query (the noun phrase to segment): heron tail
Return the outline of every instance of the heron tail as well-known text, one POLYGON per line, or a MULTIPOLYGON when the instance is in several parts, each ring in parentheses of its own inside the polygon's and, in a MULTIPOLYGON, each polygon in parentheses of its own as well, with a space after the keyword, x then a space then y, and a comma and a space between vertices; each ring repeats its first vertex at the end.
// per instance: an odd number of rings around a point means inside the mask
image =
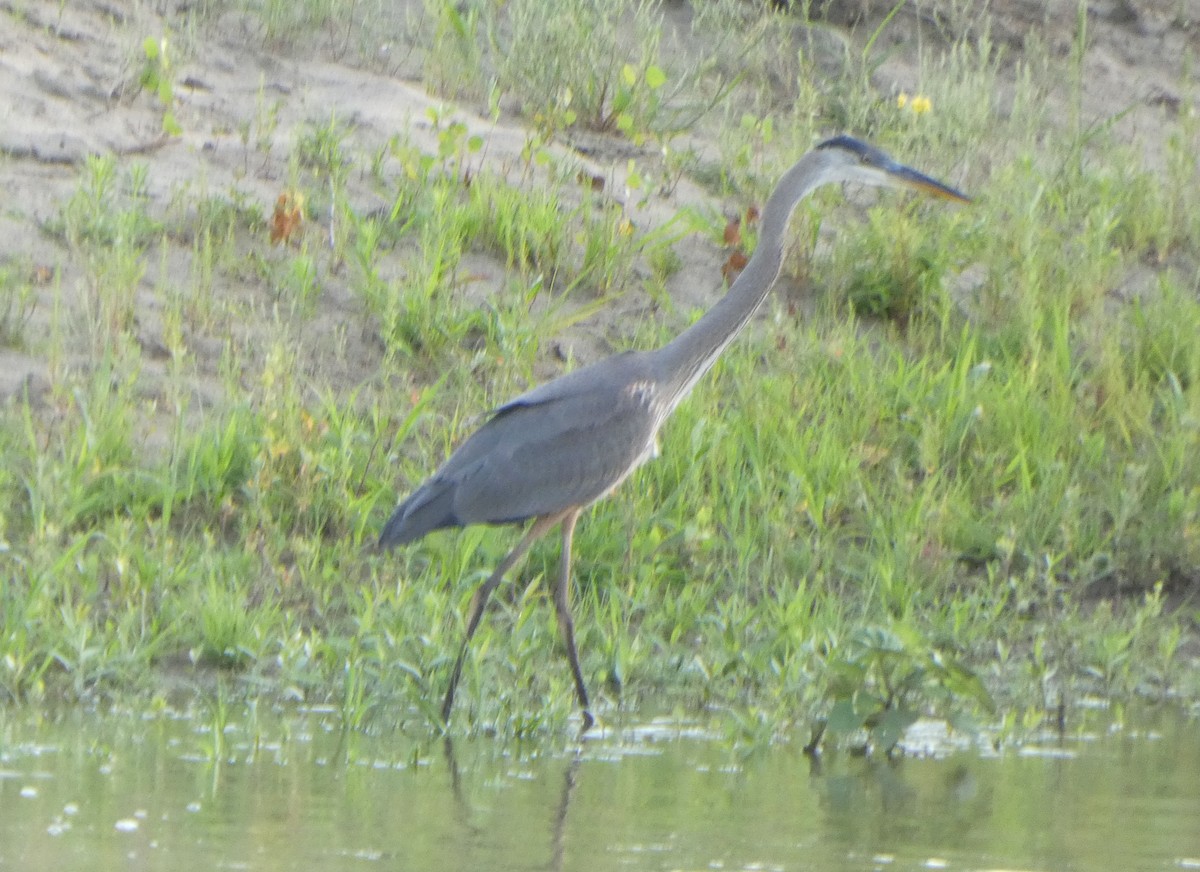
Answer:
POLYGON ((427 482, 397 507, 383 528, 378 543, 378 549, 383 550, 413 542, 423 537, 431 531, 443 528, 463 525, 452 510, 454 488, 452 484, 435 480, 427 482))

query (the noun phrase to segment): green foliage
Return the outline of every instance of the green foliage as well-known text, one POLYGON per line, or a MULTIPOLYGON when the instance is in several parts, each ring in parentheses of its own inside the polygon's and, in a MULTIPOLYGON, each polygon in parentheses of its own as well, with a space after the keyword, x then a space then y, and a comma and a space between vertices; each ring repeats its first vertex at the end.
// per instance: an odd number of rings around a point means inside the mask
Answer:
POLYGON ((902 213, 875 209, 871 211, 867 228, 861 239, 862 247, 852 245, 839 249, 838 260, 845 265, 839 271, 847 285, 845 294, 857 314, 884 318, 905 324, 923 309, 936 308, 950 267, 943 247, 917 226, 915 219, 902 213))
POLYGON ((179 136, 183 132, 174 114, 174 92, 172 62, 168 51, 169 39, 165 36, 159 39, 147 35, 142 44, 144 60, 138 83, 141 87, 155 96, 163 108, 162 121, 162 129, 165 134, 172 136, 179 136))
POLYGON ((425 0, 426 13, 435 23, 431 39, 433 49, 425 54, 423 66, 425 81, 433 91, 448 98, 468 97, 481 89, 487 43, 481 37, 483 22, 489 11, 488 4, 468 3, 456 3, 451 0, 425 0))
POLYGON ((0 347, 20 347, 23 342, 24 331, 33 313, 36 303, 35 286, 35 271, 31 264, 17 262, 9 264, 0 264, 0 347))
MULTIPOLYGON (((803 266, 789 259, 783 289, 661 431, 662 455, 586 516, 577 533, 575 590, 579 649, 602 716, 636 706, 728 712, 729 734, 742 746, 796 738, 824 717, 827 742, 890 749, 916 716, 942 717, 963 731, 997 709, 1002 730, 1035 726, 1044 706, 1087 693, 1200 695, 1189 661, 1196 616, 1169 607, 1194 584, 1200 559, 1200 306, 1197 302, 1197 124, 1182 110, 1157 171, 1142 168, 1105 120, 1054 127, 1044 97, 1059 77, 1079 75, 1078 58, 1010 61, 980 39, 923 62, 921 103, 872 90, 882 44, 877 32, 833 62, 819 31, 744 3, 696 4, 696 29, 712 51, 686 71, 653 4, 576 1, 548 23, 542 3, 426 3, 432 39, 410 50, 435 89, 486 105, 497 121, 515 106, 536 129, 514 147, 454 106, 419 112, 408 140, 329 113, 303 123, 261 93, 229 178, 189 178, 164 195, 152 163, 90 156, 44 226, 55 262, 0 265, 0 341, 45 360, 45 373, 6 401, 0 438, 0 695, 16 700, 135 693, 177 667, 234 673, 248 694, 332 702, 344 727, 367 730, 376 715, 417 731, 438 730, 438 706, 472 592, 514 541, 511 528, 442 532, 386 557, 369 549, 388 510, 503 399, 609 349, 658 345, 687 324, 700 281, 719 292, 726 214, 750 215, 786 164, 840 123, 977 197, 969 208, 858 191, 821 193, 794 220, 803 266), (281 246, 267 241, 276 184, 309 202, 305 232, 281 246), (569 129, 601 143, 586 165, 552 141, 569 129), (674 152, 682 116, 698 147, 674 152), (731 199, 682 205, 705 187, 731 199), (1010 89, 996 85, 1001 62, 1017 67, 1010 89), (635 324, 597 319, 607 310, 635 313, 635 324)), ((550 536, 499 591, 465 666, 455 728, 531 738, 561 731, 574 707, 548 591, 559 554, 550 536)), ((273 44, 367 39, 374 12, 348 3, 251 4, 273 44)), ((146 42, 144 86, 170 107, 173 69, 160 42, 146 42)), ((747 217, 740 242, 749 251, 757 233, 747 217)))
POLYGON ((628 134, 652 128, 660 119, 662 88, 668 77, 657 63, 662 18, 652 4, 634 0, 606 4, 593 0, 569 0, 551 16, 546 16, 544 6, 534 0, 516 0, 507 10, 509 34, 499 66, 500 83, 520 96, 527 114, 540 128, 552 132, 580 124, 599 130, 619 129, 628 134), (625 19, 630 18, 628 31, 621 29, 625 19))
POLYGON ((200 594, 195 613, 198 617, 199 643, 195 658, 201 662, 228 668, 244 666, 254 655, 253 617, 239 583, 235 580, 226 581, 218 576, 212 576, 206 580, 200 594))
POLYGON ((946 719, 953 727, 974 733, 976 729, 970 714, 978 708, 991 713, 995 707, 982 681, 971 669, 929 643, 915 628, 900 623, 889 628, 864 626, 831 652, 828 661, 828 696, 831 703, 825 724, 827 734, 835 740, 844 740, 865 733, 869 744, 890 755, 905 731, 924 714, 933 713, 946 719))
POLYGON ((139 254, 161 228, 147 212, 149 196, 146 186, 146 165, 132 164, 123 178, 118 178, 118 165, 115 156, 88 156, 77 191, 63 207, 59 216, 48 223, 47 229, 72 245, 99 249, 110 247, 128 247, 139 254))

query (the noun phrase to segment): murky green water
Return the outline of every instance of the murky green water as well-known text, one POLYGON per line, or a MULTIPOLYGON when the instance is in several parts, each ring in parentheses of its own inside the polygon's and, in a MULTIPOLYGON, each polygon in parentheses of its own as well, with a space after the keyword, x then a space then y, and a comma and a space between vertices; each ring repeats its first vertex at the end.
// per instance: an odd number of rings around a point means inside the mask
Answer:
POLYGON ((315 712, 268 716, 245 711, 218 733, 193 717, 72 714, 54 719, 26 710, 0 710, 0 867, 15 869, 235 869, 590 870, 956 869, 1101 870, 1200 869, 1200 724, 1164 714, 1139 731, 1124 727, 993 755, 964 751, 939 759, 906 759, 894 765, 838 755, 816 767, 794 748, 768 749, 742 757, 702 731, 652 724, 597 735, 564 750, 525 752, 486 739, 445 746, 338 733, 332 715, 315 712))

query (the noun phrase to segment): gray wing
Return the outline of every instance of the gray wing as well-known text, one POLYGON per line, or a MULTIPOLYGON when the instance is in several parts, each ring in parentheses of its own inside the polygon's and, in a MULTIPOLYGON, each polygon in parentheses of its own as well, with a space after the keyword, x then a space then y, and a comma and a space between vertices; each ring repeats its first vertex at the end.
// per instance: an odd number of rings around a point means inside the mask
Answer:
POLYGON ((622 355, 579 370, 531 390, 498 409, 486 423, 462 444, 433 476, 397 508, 381 534, 380 545, 386 547, 412 541, 437 528, 480 523, 512 523, 594 502, 622 481, 652 451, 657 423, 652 404, 652 382, 646 377, 638 355, 622 355))

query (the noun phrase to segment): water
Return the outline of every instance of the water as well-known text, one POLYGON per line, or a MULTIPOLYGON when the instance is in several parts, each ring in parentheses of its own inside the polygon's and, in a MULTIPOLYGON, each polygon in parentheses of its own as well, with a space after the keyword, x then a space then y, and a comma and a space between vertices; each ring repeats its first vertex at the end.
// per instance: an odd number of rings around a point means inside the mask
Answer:
POLYGON ((340 733, 330 712, 260 713, 250 709, 218 730, 201 718, 166 712, 153 717, 73 712, 59 718, 21 709, 0 711, 0 869, 268 870, 650 870, 1155 870, 1200 869, 1200 723, 1163 713, 1144 729, 1117 728, 994 754, 970 750, 891 763, 839 755, 815 764, 791 746, 741 754, 699 728, 650 722, 551 750, 513 747, 486 738, 457 744, 340 733))

